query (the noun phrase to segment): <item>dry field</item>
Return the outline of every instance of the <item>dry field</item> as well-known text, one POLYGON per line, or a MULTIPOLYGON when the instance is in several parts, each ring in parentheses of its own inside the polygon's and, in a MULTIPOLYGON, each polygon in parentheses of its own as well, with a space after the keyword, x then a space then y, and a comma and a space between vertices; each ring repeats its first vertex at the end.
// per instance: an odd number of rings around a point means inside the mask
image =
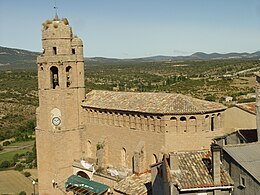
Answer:
MULTIPOLYGON (((0 194, 3 195, 1 194, 8 195, 6 194, 15 195, 20 193, 18 192, 24 191, 29 195, 33 193, 33 189, 32 180, 31 178, 27 178, 21 173, 17 171, 11 170, 7 170, 9 171, 0 171, 0 194)), ((31 174, 34 175, 35 175, 35 173, 31 174)), ((30 171, 29 169, 28 171, 30 171)))
POLYGON ((255 76, 250 76, 252 77, 242 77, 234 79, 231 85, 241 88, 242 87, 255 87, 255 85, 256 81, 255 76))

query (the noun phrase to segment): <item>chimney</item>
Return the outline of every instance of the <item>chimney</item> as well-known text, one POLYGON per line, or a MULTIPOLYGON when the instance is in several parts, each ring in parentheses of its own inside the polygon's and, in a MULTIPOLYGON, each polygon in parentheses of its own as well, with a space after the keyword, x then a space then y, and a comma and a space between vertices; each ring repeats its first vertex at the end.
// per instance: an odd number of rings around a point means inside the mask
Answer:
POLYGON ((257 139, 259 143, 260 141, 260 73, 257 73, 256 76, 256 121, 257 135, 257 139))
POLYGON ((170 164, 169 162, 170 166, 170 169, 173 171, 180 171, 179 166, 179 161, 177 153, 170 153, 170 164))
POLYGON ((212 173, 214 185, 221 185, 220 170, 220 157, 221 147, 218 145, 214 143, 211 144, 212 161, 212 173))

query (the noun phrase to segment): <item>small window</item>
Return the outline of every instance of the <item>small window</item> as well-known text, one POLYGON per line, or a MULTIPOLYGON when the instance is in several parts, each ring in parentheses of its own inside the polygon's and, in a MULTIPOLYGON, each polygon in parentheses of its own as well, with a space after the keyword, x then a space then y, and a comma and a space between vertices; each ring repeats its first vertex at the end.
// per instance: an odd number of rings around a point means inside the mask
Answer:
POLYGON ((76 52, 74 48, 72 50, 72 54, 76 54, 76 52))
POLYGON ((240 175, 240 178, 239 183, 242 188, 245 188, 246 186, 246 177, 244 175, 240 175))
POLYGON ((57 48, 55 47, 53 47, 53 54, 56 55, 57 55, 57 48))

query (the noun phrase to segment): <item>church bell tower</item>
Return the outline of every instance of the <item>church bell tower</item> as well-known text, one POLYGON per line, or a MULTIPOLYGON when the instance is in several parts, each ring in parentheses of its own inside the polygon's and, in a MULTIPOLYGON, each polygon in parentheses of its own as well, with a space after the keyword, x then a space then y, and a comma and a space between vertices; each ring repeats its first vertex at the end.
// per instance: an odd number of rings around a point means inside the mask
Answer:
POLYGON ((62 194, 58 185, 66 180, 72 173, 72 165, 75 159, 80 159, 82 154, 81 143, 82 133, 84 129, 82 115, 81 103, 85 96, 84 73, 83 42, 78 37, 73 35, 72 30, 67 19, 60 19, 56 16, 53 20, 48 20, 43 23, 42 32, 42 44, 43 52, 37 57, 38 73, 38 83, 39 105, 36 112, 37 116, 36 137, 39 185, 39 194, 62 194))

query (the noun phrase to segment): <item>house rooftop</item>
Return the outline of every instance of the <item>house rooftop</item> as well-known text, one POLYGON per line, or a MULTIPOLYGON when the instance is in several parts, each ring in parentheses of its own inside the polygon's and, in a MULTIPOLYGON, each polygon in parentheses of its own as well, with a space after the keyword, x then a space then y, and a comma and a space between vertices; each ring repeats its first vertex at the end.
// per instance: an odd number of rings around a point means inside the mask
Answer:
POLYGON ((201 188, 201 189, 205 188, 214 187, 224 187, 229 188, 233 185, 233 181, 225 170, 221 168, 221 174, 220 172, 221 181, 221 185, 219 186, 214 185, 212 174, 211 152, 210 151, 202 150, 204 151, 184 152, 173 153, 170 155, 177 155, 179 163, 179 169, 180 170, 176 171, 171 170, 171 174, 173 181, 178 188, 178 189, 183 190, 189 190, 201 188))
POLYGON ((119 182, 113 187, 115 191, 125 194, 130 194, 128 195, 137 194, 148 194, 149 191, 151 191, 151 174, 149 173, 143 173, 145 174, 138 175, 134 174, 125 178, 119 182))
POLYGON ((178 115, 183 114, 200 114, 213 112, 218 111, 222 111, 227 108, 222 104, 198 99, 180 94, 174 93, 158 93, 136 92, 119 92, 109 91, 93 90, 87 94, 85 99, 82 104, 83 107, 100 109, 109 110, 128 111, 144 113, 165 114, 174 114, 178 115))
POLYGON ((228 145, 224 147, 223 146, 223 150, 239 164, 253 177, 259 182, 260 182, 260 142, 254 142, 256 143, 252 143, 233 145, 228 145))
POLYGON ((256 114, 256 103, 254 102, 251 102, 247 103, 241 103, 234 105, 237 107, 252 114, 256 114))

